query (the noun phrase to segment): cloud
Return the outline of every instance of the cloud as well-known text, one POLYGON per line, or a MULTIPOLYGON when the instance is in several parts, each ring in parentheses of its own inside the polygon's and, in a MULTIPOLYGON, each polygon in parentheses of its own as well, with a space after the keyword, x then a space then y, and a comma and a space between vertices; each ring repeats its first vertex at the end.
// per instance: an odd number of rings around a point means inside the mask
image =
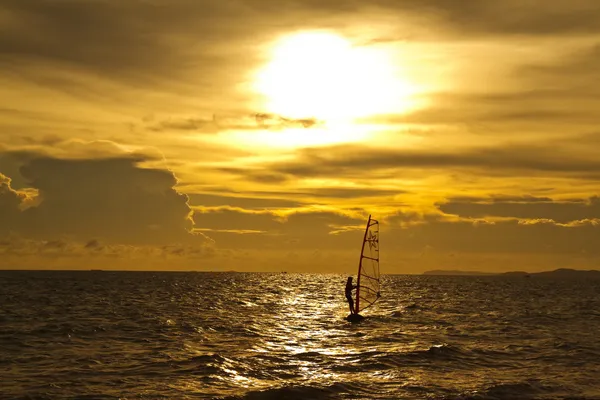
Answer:
POLYGON ((195 207, 193 216, 196 229, 203 229, 219 231, 247 231, 268 232, 275 233, 281 226, 281 222, 274 211, 262 210, 249 210, 235 207, 222 206, 220 207, 195 207))
POLYGON ((22 200, 22 196, 17 192, 11 188, 11 179, 8 177, 0 173, 0 200, 3 207, 0 209, 17 210, 22 200))
MULTIPOLYGON (((222 198, 222 203, 211 205, 236 205, 246 209, 249 201, 256 203, 264 201, 263 207, 267 207, 271 204, 277 207, 297 206, 302 204, 311 203, 313 199, 356 199, 386 196, 391 197, 407 192, 400 189, 384 189, 370 186, 358 187, 345 187, 333 186, 329 187, 325 185, 318 187, 304 187, 298 190, 291 187, 289 191, 254 191, 250 190, 238 193, 241 197, 232 198, 226 196, 222 198), (252 195, 258 197, 251 199, 242 195, 252 195), (245 203, 240 199, 247 198, 245 203), (230 204, 233 200, 237 204, 230 204)), ((296 176, 281 173, 265 168, 220 167, 215 170, 240 177, 245 181, 271 184, 294 183, 296 176)), ((224 192, 232 193, 225 188, 224 192)), ((203 198, 210 202, 208 197, 203 198)), ((199 198, 197 195, 192 197, 199 198)))
POLYGON ((351 145, 304 149, 299 152, 298 159, 294 161, 273 163, 266 166, 267 170, 299 177, 324 177, 331 176, 358 177, 375 174, 379 171, 386 173, 388 177, 400 176, 410 169, 445 169, 466 170, 498 176, 530 176, 541 173, 579 177, 600 173, 600 162, 591 158, 587 159, 550 146, 538 145, 507 144, 503 146, 470 148, 459 150, 428 150, 386 149, 351 145))
MULTIPOLYGON (((382 189, 374 187, 321 187, 319 188, 307 188, 296 193, 300 195, 310 197, 336 199, 349 199, 368 198, 386 196, 394 196, 405 193, 406 191, 399 189, 382 189)), ((289 195, 295 195, 292 191, 289 195)))
POLYGON ((160 132, 172 130, 179 131, 198 131, 210 133, 215 133, 219 131, 219 127, 217 124, 215 115, 212 119, 194 118, 193 117, 176 119, 171 118, 157 122, 150 126, 149 129, 155 131, 160 132))
POLYGON ((493 198, 479 198, 459 199, 451 198, 437 207, 446 214, 454 214, 466 218, 476 218, 497 217, 523 219, 553 221, 565 224, 576 221, 600 219, 600 198, 596 196, 588 199, 560 201, 554 201, 548 198, 523 197, 493 198))
MULTIPOLYGON (((487 220, 483 218, 452 217, 447 215, 420 213, 399 210, 386 215, 377 215, 381 223, 382 253, 382 267, 386 273, 420 272, 426 269, 453 267, 467 269, 479 264, 487 270, 502 271, 513 269, 537 270, 565 266, 588 266, 600 260, 600 220, 581 220, 568 224, 561 224, 552 220, 536 219, 511 219, 487 220)), ((359 209, 346 214, 309 208, 280 211, 254 211, 224 207, 196 209, 194 217, 197 226, 219 243, 219 251, 250 252, 244 263, 246 268, 281 268, 289 252, 296 254, 294 271, 320 269, 353 273, 367 214, 359 209), (327 259, 328 264, 323 264, 311 255, 316 250, 325 255, 336 255, 327 259)), ((237 263, 237 268, 245 268, 237 263)))
POLYGON ((279 115, 268 113, 255 113, 254 116, 257 124, 262 128, 279 128, 293 126, 301 126, 305 128, 309 128, 316 125, 320 122, 313 118, 299 119, 295 119, 286 117, 279 115))
POLYGON ((124 2, 113 0, 84 2, 72 0, 53 1, 5 0, 1 6, 5 19, 0 37, 0 53, 11 58, 43 58, 60 62, 79 65, 105 75, 134 77, 142 72, 158 74, 181 74, 185 65, 220 65, 225 57, 240 50, 242 46, 232 49, 232 42, 244 43, 249 49, 243 53, 246 58, 253 56, 248 44, 266 34, 275 31, 293 30, 306 25, 329 25, 336 21, 368 20, 383 22, 403 21, 397 34, 403 37, 417 33, 425 35, 424 24, 431 33, 431 25, 444 32, 471 38, 473 34, 494 36, 587 34, 600 32, 597 23, 600 13, 594 0, 581 0, 574 2, 521 1, 513 0, 499 3, 471 0, 452 3, 441 0, 429 0, 420 2, 383 0, 366 3, 355 0, 332 0, 321 2, 315 0, 266 2, 261 0, 205 2, 182 0, 143 2, 124 2), (250 38, 247 31, 253 32, 250 38))
POLYGON ((227 195, 212 193, 187 193, 189 198, 189 202, 192 206, 199 205, 208 207, 229 206, 233 208, 251 209, 287 208, 303 206, 303 202, 299 200, 292 200, 285 198, 285 194, 280 193, 262 192, 246 192, 242 193, 236 192, 235 193, 223 188, 222 190, 218 190, 219 193, 231 194, 227 195), (257 197, 248 197, 253 194, 257 197))
POLYGON ((337 211, 321 210, 307 207, 284 210, 248 210, 230 207, 207 207, 203 208, 195 208, 194 219, 196 229, 204 231, 224 248, 241 248, 291 250, 296 249, 311 249, 324 248, 341 250, 350 248, 345 233, 361 230, 366 219, 358 213, 350 214, 337 211))
POLYGON ((274 172, 269 171, 261 168, 251 168, 229 167, 221 167, 216 169, 217 171, 236 176, 240 176, 245 180, 261 183, 275 183, 273 184, 282 183, 287 181, 291 178, 285 174, 274 172))
MULTIPOLYGON (((159 2, 151 3, 108 1, 83 2, 66 0, 54 2, 16 1, 10 0, 2 3, 2 7, 8 14, 9 25, 5 27, 0 44, 2 54, 27 58, 45 59, 82 66, 105 75, 125 75, 132 79, 135 73, 153 70, 157 72, 178 72, 177 65, 187 59, 185 48, 193 43, 187 35, 203 32, 192 28, 193 15, 202 19, 204 23, 197 23, 207 34, 215 25, 216 21, 204 16, 225 11, 207 4, 185 1, 173 1, 167 7, 159 2)), ((198 35, 196 42, 210 43, 206 35, 198 35)))
POLYGON ((0 222, 0 234, 8 232, 8 228, 14 225, 17 220, 17 216, 21 213, 20 206, 25 199, 24 195, 14 190, 11 186, 11 179, 0 173, 0 222))
POLYGON ((571 51, 568 56, 552 63, 543 63, 524 65, 515 72, 524 76, 524 78, 543 84, 550 85, 554 88, 575 88, 581 93, 589 93, 600 94, 600 88, 596 85, 589 85, 590 79, 597 79, 600 75, 600 37, 592 46, 581 46, 576 49, 571 51))
POLYGON ((157 121, 150 119, 146 125, 149 130, 158 132, 171 131, 184 131, 215 134, 224 131, 232 130, 239 131, 276 130, 281 130, 285 128, 300 126, 306 128, 310 128, 316 125, 319 121, 312 119, 293 119, 273 114, 263 113, 256 113, 250 116, 246 115, 223 115, 213 114, 211 118, 187 117, 172 117, 157 121))
POLYGON ((412 226, 408 229, 396 230, 393 234, 394 240, 389 242, 391 247, 400 252, 423 248, 429 246, 439 253, 486 254, 509 254, 516 258, 520 255, 527 254, 575 254, 583 252, 590 254, 600 255, 598 234, 600 227, 592 221, 572 226, 561 226, 552 221, 514 220, 501 221, 493 223, 487 223, 483 220, 475 220, 445 221, 441 220, 437 222, 421 224, 412 226))
POLYGON ((190 0, 139 2, 123 2, 116 0, 90 1, 66 0, 56 1, 6 0, 0 5, 5 23, 0 27, 0 63, 14 74, 23 74, 41 84, 85 93, 86 87, 78 87, 74 79, 60 77, 47 72, 50 67, 65 70, 85 71, 97 76, 123 82, 140 87, 174 85, 181 91, 214 91, 216 85, 223 90, 228 89, 224 82, 239 82, 243 77, 243 70, 225 67, 240 60, 250 64, 255 62, 262 56, 257 52, 258 44, 272 39, 273 34, 307 25, 303 16, 310 15, 314 21, 332 18, 325 10, 308 3, 287 2, 268 4, 262 1, 245 1, 201 2, 190 0), (47 71, 39 71, 31 65, 31 61, 45 64, 47 71))
POLYGON ((39 193, 39 205, 15 212, 15 193, 7 183, 2 185, 2 196, 12 200, 2 202, 3 210, 12 216, 11 230, 40 238, 53 238, 64 235, 80 240, 99 238, 112 243, 135 244, 149 244, 188 243, 203 239, 191 234, 193 223, 187 196, 174 189, 177 180, 171 171, 154 168, 144 168, 138 165, 147 160, 140 156, 127 156, 92 159, 59 159, 41 155, 36 158, 31 154, 19 171, 28 184, 39 193))
MULTIPOLYGON (((296 207, 287 209, 255 210, 232 207, 195 206, 193 216, 195 229, 214 239, 215 243, 179 240, 180 243, 149 243, 137 232, 135 243, 114 235, 108 240, 87 230, 84 235, 65 235, 65 229, 55 229, 51 238, 3 239, 0 250, 5 255, 3 265, 8 265, 8 254, 13 262, 33 262, 36 255, 52 261, 54 266, 89 258, 91 265, 100 266, 102 260, 115 259, 115 264, 127 269, 124 261, 135 259, 145 266, 172 265, 193 267, 191 259, 203 260, 194 268, 206 268, 211 265, 226 269, 249 269, 332 270, 352 273, 367 213, 360 208, 341 211, 310 207, 296 207), (313 257, 317 250, 323 255, 320 260, 313 257)), ((464 197, 445 204, 490 205, 496 215, 504 211, 512 217, 498 219, 486 218, 487 210, 480 212, 475 205, 470 214, 460 213, 457 218, 447 214, 416 213, 408 208, 379 216, 382 232, 382 253, 386 272, 418 272, 428 268, 449 266, 458 267, 471 267, 486 260, 488 270, 505 270, 508 266, 531 269, 527 262, 535 259, 535 268, 547 269, 549 261, 565 263, 556 266, 572 265, 565 261, 567 255, 590 258, 598 257, 600 220, 591 218, 561 223, 559 216, 565 215, 564 221, 584 216, 592 217, 598 199, 591 199, 586 209, 578 200, 564 201, 554 209, 549 207, 553 219, 543 218, 545 207, 553 203, 548 198, 497 195, 490 198, 464 197), (511 204, 524 206, 525 213, 514 212, 511 204)), ((131 222, 140 222, 135 216, 120 215, 131 222)), ((114 229, 121 230, 122 226, 114 224, 114 229)))
POLYGON ((600 12, 593 0, 586 0, 569 3, 559 2, 549 2, 540 0, 527 2, 512 0, 500 3, 481 2, 474 0, 452 4, 446 2, 431 0, 428 5, 437 6, 437 11, 442 12, 445 20, 448 24, 462 31, 493 34, 506 36, 522 34, 537 35, 572 34, 599 33, 600 29, 593 21, 600 16, 600 12))
MULTIPOLYGON (((469 132, 480 134, 493 132, 502 128, 509 134, 515 134, 514 127, 527 127, 530 132, 533 127, 541 130, 540 134, 545 134, 549 131, 565 133, 580 125, 592 126, 598 123, 599 117, 590 110, 600 98, 591 92, 597 90, 593 87, 566 87, 566 78, 564 88, 543 89, 544 84, 539 82, 539 77, 519 80, 521 88, 505 92, 472 93, 468 91, 449 93, 440 92, 429 94, 431 105, 402 115, 379 115, 362 119, 362 122, 404 126, 424 125, 429 127, 458 126, 469 132), (565 107, 565 101, 581 103, 577 108, 565 107)), ((557 84, 561 78, 553 78, 553 85, 557 84)))
MULTIPOLYGON (((600 14, 594 0, 583 0, 572 2, 534 0, 526 2, 518 0, 511 0, 500 2, 483 2, 475 0, 467 0, 459 2, 449 2, 442 0, 427 0, 418 2, 390 0, 381 0, 368 3, 384 16, 389 15, 398 16, 398 21, 419 21, 431 32, 431 26, 435 26, 436 30, 444 32, 446 39, 451 33, 455 36, 472 38, 474 34, 479 38, 487 36, 512 36, 521 35, 538 36, 594 34, 600 31, 596 22, 600 14)), ((400 37, 413 37, 407 33, 406 26, 398 24, 404 28, 402 36, 399 28, 397 32, 400 37)), ((346 2, 349 9, 351 3, 355 6, 362 4, 357 1, 346 2)), ((340 2, 326 2, 332 6, 340 2)), ((409 33, 418 32, 415 27, 409 33)), ((390 40, 395 37, 392 36, 386 39, 390 40)))
POLYGON ((69 269, 108 269, 145 270, 158 268, 183 269, 198 267, 198 262, 204 265, 219 257, 211 243, 166 245, 161 246, 147 245, 132 245, 104 243, 94 239, 86 243, 70 240, 65 238, 50 240, 33 239, 14 234, 0 238, 0 268, 69 269))

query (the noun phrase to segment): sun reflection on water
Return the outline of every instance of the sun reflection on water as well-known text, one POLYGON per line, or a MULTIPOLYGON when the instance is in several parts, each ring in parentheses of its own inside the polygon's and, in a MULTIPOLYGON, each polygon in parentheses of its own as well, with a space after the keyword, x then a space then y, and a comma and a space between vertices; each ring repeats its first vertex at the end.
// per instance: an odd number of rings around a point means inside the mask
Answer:
MULTIPOLYGON (((246 341, 246 348, 237 350, 243 355, 237 363, 226 363, 221 369, 224 373, 220 379, 231 387, 236 387, 242 391, 249 389, 258 390, 266 385, 278 388, 277 380, 266 379, 270 374, 286 376, 298 384, 318 384, 325 385, 329 382, 348 380, 347 374, 360 360, 359 348, 356 341, 364 341, 366 336, 344 321, 345 308, 340 308, 339 298, 333 293, 328 294, 323 288, 292 285, 280 287, 276 292, 265 295, 264 299, 257 301, 258 309, 256 314, 252 313, 248 318, 248 327, 259 334, 246 341)), ((362 347, 361 352, 377 352, 376 346, 362 347)), ((382 380, 390 377, 381 376, 382 380)))
MULTIPOLYGON (((336 275, 258 274, 237 277, 244 283, 233 285, 225 296, 222 287, 206 295, 219 297, 216 307, 229 311, 212 313, 205 319, 198 317, 203 325, 202 334, 187 343, 188 358, 198 363, 202 378, 196 382, 198 392, 204 394, 243 396, 265 391, 267 398, 297 398, 334 397, 338 394, 358 393, 365 398, 396 398, 400 397, 419 398, 427 397, 426 393, 450 393, 444 388, 458 384, 466 394, 478 392, 486 381, 486 376, 481 374, 478 358, 485 357, 485 351, 470 352, 468 348, 478 342, 460 330, 480 328, 461 319, 479 318, 479 314, 470 312, 458 303, 445 291, 426 287, 417 289, 394 277, 396 288, 390 288, 360 324, 351 324, 345 321, 347 310, 343 295, 344 277, 336 275), (462 346, 451 343, 449 339, 466 340, 462 346)), ((172 387, 189 388, 193 382, 187 377, 172 387)))

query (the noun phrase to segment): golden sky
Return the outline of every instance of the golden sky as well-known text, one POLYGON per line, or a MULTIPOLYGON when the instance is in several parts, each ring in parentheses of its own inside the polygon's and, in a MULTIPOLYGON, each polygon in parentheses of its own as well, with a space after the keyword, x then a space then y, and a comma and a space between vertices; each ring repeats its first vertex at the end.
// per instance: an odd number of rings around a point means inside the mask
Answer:
POLYGON ((325 271, 355 273, 363 227, 370 213, 381 221, 382 273, 418 273, 434 268, 490 271, 600 268, 600 29, 600 5, 596 0, 546 1, 348 0, 3 0, 0 5, 0 268, 78 268, 325 271))

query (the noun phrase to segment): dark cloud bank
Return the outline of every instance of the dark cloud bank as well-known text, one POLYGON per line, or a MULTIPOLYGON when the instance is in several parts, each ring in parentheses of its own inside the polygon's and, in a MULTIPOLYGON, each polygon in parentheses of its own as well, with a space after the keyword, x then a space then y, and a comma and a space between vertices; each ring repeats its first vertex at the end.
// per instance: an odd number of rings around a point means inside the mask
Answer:
POLYGON ((137 164, 144 160, 134 157, 120 157, 100 159, 60 159, 31 155, 20 168, 20 173, 31 189, 37 190, 37 205, 23 209, 24 193, 11 188, 9 179, 3 176, 0 192, 0 212, 5 222, 0 225, 0 233, 7 234, 11 232, 44 239, 66 236, 76 240, 85 241, 96 239, 115 243, 138 244, 160 244, 186 242, 197 239, 191 233, 193 223, 187 196, 174 190, 177 180, 170 171, 141 167, 137 164))

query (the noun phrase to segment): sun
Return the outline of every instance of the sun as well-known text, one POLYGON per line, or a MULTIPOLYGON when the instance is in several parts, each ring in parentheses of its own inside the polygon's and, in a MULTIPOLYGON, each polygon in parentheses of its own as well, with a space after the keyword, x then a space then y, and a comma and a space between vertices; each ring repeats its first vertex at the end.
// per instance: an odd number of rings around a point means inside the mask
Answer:
POLYGON ((270 61, 258 72, 255 82, 255 89, 264 99, 264 107, 270 112, 290 118, 313 118, 323 121, 348 122, 356 118, 392 112, 402 113, 411 107, 410 97, 415 91, 411 84, 401 78, 390 56, 380 49, 376 48, 353 46, 350 41, 339 35, 329 32, 303 32, 281 38, 273 46, 270 61))

